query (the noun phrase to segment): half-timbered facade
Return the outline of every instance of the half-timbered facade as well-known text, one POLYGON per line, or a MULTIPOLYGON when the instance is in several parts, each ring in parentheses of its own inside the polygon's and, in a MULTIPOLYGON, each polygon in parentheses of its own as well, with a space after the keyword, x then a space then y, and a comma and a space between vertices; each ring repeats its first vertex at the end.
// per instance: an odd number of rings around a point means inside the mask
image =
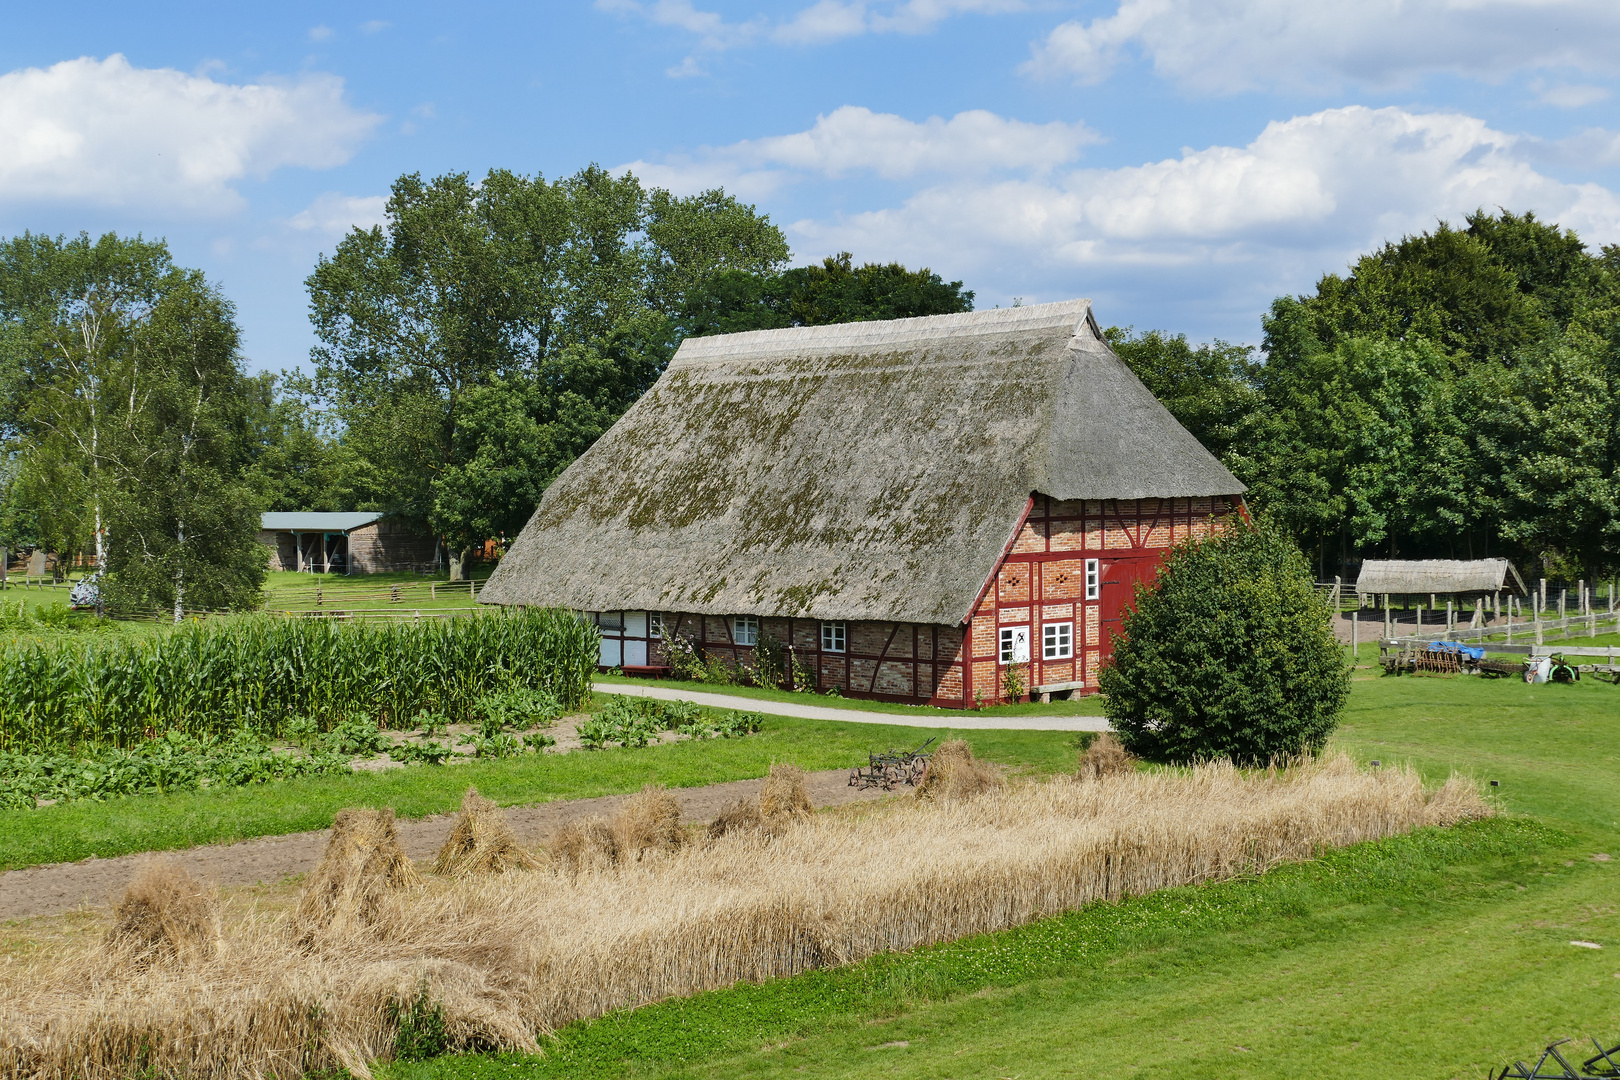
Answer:
POLYGON ((673 635, 731 666, 748 663, 762 634, 784 643, 818 691, 961 708, 1003 700, 1010 681, 1037 695, 1091 693, 1137 582, 1151 580, 1167 548, 1240 512, 1243 486, 1179 425, 1104 343, 1086 300, 961 315, 688 339, 654 388, 556 481, 482 594, 483 602, 567 606, 588 614, 602 631, 602 666, 655 671, 673 635))

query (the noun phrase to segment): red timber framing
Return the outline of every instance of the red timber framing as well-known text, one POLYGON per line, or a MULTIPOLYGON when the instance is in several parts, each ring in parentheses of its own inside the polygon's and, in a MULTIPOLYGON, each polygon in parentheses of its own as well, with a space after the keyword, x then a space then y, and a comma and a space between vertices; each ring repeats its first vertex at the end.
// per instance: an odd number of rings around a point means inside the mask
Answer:
MULTIPOLYGON (((1111 652, 1109 633, 1115 631, 1139 581, 1152 581, 1168 548, 1191 535, 1206 535, 1230 515, 1245 512, 1240 496, 1168 499, 1059 501, 1034 494, 971 613, 958 626, 869 621, 828 624, 811 618, 757 617, 757 632, 791 644, 799 664, 813 674, 819 692, 836 687, 846 696, 960 708, 999 703, 1008 662, 1025 664, 1021 681, 1032 695, 1095 693, 1097 670, 1111 652), (1015 636, 1021 630, 1028 647, 1028 660, 1005 661, 1004 630, 1015 636), (823 633, 823 627, 842 628, 843 651, 823 647, 841 640, 837 632, 823 633)), ((733 667, 752 661, 753 647, 737 641, 739 617, 681 613, 608 612, 592 614, 603 634, 602 666, 663 664, 662 635, 673 633, 690 639, 703 653, 733 667)))

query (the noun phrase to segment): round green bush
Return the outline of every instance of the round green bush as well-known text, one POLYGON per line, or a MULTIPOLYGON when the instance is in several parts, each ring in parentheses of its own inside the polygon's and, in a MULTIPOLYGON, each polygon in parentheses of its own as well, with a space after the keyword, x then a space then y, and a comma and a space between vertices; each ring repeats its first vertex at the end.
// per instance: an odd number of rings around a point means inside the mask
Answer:
POLYGON ((1224 758, 1246 766, 1319 750, 1336 726, 1349 692, 1350 662, 1330 630, 1331 607, 1315 592, 1304 557, 1289 539, 1264 526, 1241 523, 1214 537, 1190 540, 1171 551, 1155 585, 1138 585, 1135 610, 1126 614, 1112 660, 1099 674, 1107 717, 1129 752, 1154 761, 1185 762, 1224 758))

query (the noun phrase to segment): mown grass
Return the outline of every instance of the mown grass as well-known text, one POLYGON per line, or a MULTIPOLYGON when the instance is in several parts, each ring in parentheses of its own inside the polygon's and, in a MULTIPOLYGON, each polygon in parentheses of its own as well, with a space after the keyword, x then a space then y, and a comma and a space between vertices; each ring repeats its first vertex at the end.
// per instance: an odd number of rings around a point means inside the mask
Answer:
MULTIPOLYGON (((444 766, 417 766, 341 776, 313 777, 224 790, 67 803, 34 810, 0 811, 0 869, 152 850, 169 850, 329 827, 336 811, 349 806, 388 806, 407 819, 454 811, 469 784, 504 806, 631 792, 652 781, 680 788, 763 776, 773 763, 794 763, 808 770, 848 768, 865 761, 867 752, 917 744, 933 735, 948 737, 949 728, 929 729, 767 717, 761 732, 745 738, 678 742, 635 749, 536 755, 444 766)), ((1039 775, 1074 767, 1074 736, 1063 732, 971 731, 976 752, 1021 772, 1039 775)))
POLYGON ((1096 696, 1045 703, 1023 703, 1015 705, 988 706, 978 710, 957 710, 827 695, 818 693, 796 693, 780 689, 656 679, 633 678, 620 675, 598 674, 593 678, 599 683, 663 687, 678 692, 721 693, 756 701, 789 703, 901 715, 945 718, 985 716, 1063 716, 1072 715, 1103 716, 1103 700, 1096 696))
POLYGON ((1116 906, 1098 905, 1025 928, 758 986, 743 986, 619 1014, 562 1031, 543 1056, 464 1056, 388 1068, 398 1078, 814 1076, 977 1077, 1291 1077, 1477 1076, 1567 1034, 1620 1040, 1620 947, 1620 812, 1613 799, 1620 773, 1620 689, 1600 683, 1534 687, 1505 680, 1359 677, 1337 743, 1366 759, 1409 760, 1437 780, 1455 770, 1497 781, 1504 819, 1354 847, 1247 881, 1161 892, 1116 906), (1604 950, 1573 947, 1570 940, 1596 941, 1604 950))

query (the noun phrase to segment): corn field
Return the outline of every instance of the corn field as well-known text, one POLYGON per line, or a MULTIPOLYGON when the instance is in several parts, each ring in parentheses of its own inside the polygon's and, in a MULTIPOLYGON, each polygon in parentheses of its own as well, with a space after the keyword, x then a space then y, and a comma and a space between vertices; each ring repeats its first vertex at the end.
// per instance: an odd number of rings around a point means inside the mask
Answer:
POLYGON ((191 735, 224 734, 245 726, 264 736, 277 735, 292 717, 311 717, 324 726, 361 714, 389 727, 407 723, 423 708, 461 720, 481 695, 513 684, 551 691, 567 709, 587 701, 598 655, 597 632, 567 611, 533 609, 402 624, 338 623, 266 615, 188 624, 157 636, 65 644, 25 641, 0 651, 0 748, 128 745, 174 729, 191 735))
POLYGON ((425 998, 441 1011, 447 1048, 537 1049, 537 1036, 582 1019, 745 981, 760 981, 1020 925, 1086 905, 1171 887, 1256 873, 1336 847, 1491 814, 1473 784, 1458 778, 1429 791, 1410 768, 1361 771, 1342 755, 1284 771, 1240 772, 1229 765, 1014 786, 963 800, 896 802, 872 812, 812 814, 774 831, 745 830, 641 852, 637 860, 568 869, 556 840, 550 869, 426 879, 383 843, 334 845, 298 904, 314 912, 328 895, 345 916, 313 930, 288 911, 239 909, 221 924, 198 916, 185 949, 151 963, 137 962, 95 940, 19 954, 0 966, 0 1080, 118 1080, 138 1076, 184 1076, 194 1080, 288 1080, 340 1067, 365 1078, 372 1062, 394 1057, 401 1006, 425 998))

